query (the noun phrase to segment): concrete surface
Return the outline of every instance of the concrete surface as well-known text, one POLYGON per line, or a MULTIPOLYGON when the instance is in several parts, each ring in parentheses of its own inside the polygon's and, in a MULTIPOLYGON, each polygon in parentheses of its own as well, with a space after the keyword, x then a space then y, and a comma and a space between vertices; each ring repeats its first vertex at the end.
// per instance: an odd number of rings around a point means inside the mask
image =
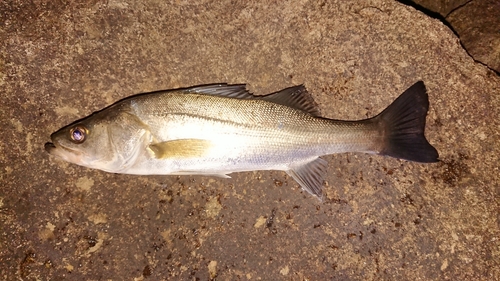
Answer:
POLYGON ((251 4, 244 1, 112 1, 3 1, 0 5, 0 81, 2 104, 0 108, 1 137, 0 148, 0 280, 446 280, 500 280, 499 152, 500 77, 472 60, 454 35, 444 24, 396 1, 263 1, 251 4), (405 89, 421 78, 427 85, 431 103, 426 134, 440 153, 441 163, 425 165, 371 155, 345 154, 324 157, 330 164, 325 189, 328 198, 322 204, 299 189, 298 184, 281 172, 254 172, 235 174, 232 179, 191 176, 175 177, 154 177, 111 174, 64 163, 49 156, 42 147, 53 131, 119 99, 135 93, 217 82, 247 83, 253 92, 263 94, 303 82, 320 106, 324 116, 339 119, 361 119, 378 113, 405 89))

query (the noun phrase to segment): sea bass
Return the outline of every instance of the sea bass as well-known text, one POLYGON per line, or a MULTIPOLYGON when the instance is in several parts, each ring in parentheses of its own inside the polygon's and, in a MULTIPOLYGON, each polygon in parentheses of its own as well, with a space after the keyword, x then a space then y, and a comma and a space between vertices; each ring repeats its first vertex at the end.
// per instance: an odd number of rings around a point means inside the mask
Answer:
POLYGON ((346 121, 321 118, 313 100, 302 85, 288 88, 266 96, 255 96, 247 91, 245 85, 218 84, 140 94, 126 98, 102 110, 62 128, 51 135, 51 143, 45 143, 45 151, 66 161, 87 167, 114 173, 145 175, 209 175, 227 178, 229 173, 258 170, 283 170, 297 181, 304 190, 321 199, 323 183, 328 163, 319 156, 347 152, 360 152, 390 156, 411 161, 428 163, 438 161, 438 152, 425 138, 424 131, 429 102, 424 83, 420 81, 409 88, 381 113, 372 118, 356 121, 346 121))

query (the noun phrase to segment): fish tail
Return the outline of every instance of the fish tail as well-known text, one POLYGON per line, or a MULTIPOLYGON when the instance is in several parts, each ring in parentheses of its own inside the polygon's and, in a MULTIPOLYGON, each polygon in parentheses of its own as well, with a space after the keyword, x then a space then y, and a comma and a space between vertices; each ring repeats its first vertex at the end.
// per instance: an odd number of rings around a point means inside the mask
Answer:
POLYGON ((427 112, 429 107, 429 101, 425 86, 422 81, 418 81, 403 93, 390 105, 382 112, 373 119, 381 125, 384 135, 384 143, 383 147, 377 154, 413 161, 426 163, 437 162, 439 156, 437 151, 426 139, 424 133, 427 112))

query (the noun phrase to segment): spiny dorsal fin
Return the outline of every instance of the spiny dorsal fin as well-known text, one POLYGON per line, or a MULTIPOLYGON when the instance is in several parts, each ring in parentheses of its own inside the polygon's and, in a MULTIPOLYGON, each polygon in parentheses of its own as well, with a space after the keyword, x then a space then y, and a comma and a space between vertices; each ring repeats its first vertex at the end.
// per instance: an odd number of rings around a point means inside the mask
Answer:
POLYGON ((233 85, 223 84, 210 84, 212 85, 199 86, 186 89, 185 91, 193 93, 200 93, 205 94, 222 96, 226 97, 242 99, 250 99, 256 97, 250 93, 246 88, 246 84, 237 84, 233 85))
POLYGON ((312 116, 319 117, 320 113, 319 109, 311 96, 307 91, 303 84, 298 86, 290 87, 275 93, 261 97, 265 100, 297 109, 304 111, 312 115, 312 116))
POLYGON ((229 84, 210 84, 212 85, 198 86, 184 90, 191 93, 199 93, 241 99, 260 99, 301 110, 308 113, 316 117, 320 117, 320 112, 316 104, 304 86, 302 85, 292 87, 264 96, 255 96, 246 89, 246 84, 227 85, 229 84))
POLYGON ((158 159, 171 158, 181 158, 200 157, 206 154, 212 144, 209 140, 195 139, 181 139, 179 140, 175 140, 157 143, 149 145, 149 150, 153 153, 154 157, 158 159))
POLYGON ((299 183, 304 190, 322 200, 322 187, 324 178, 326 174, 327 165, 326 161, 320 158, 316 158, 309 162, 292 164, 291 169, 286 172, 299 183))

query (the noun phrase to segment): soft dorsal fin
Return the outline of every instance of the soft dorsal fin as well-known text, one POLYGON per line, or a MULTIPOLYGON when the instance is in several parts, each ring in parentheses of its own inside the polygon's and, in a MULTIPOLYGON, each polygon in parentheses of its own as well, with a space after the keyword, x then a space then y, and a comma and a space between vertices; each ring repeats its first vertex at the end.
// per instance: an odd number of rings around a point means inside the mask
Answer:
POLYGON ((263 99, 268 101, 287 106, 304 111, 316 117, 320 117, 320 111, 313 99, 303 85, 298 86, 290 87, 275 93, 264 96, 263 99))
POLYGON ((199 86, 186 89, 185 91, 190 92, 221 96, 242 99, 246 99, 257 98, 247 90, 245 84, 237 84, 233 85, 223 84, 210 84, 212 85, 199 86))
POLYGON ((320 200, 322 200, 322 188, 324 178, 326 174, 327 165, 326 161, 320 158, 316 158, 308 162, 294 163, 290 166, 290 170, 286 171, 289 175, 297 181, 301 186, 301 187, 309 193, 315 196, 320 200))

